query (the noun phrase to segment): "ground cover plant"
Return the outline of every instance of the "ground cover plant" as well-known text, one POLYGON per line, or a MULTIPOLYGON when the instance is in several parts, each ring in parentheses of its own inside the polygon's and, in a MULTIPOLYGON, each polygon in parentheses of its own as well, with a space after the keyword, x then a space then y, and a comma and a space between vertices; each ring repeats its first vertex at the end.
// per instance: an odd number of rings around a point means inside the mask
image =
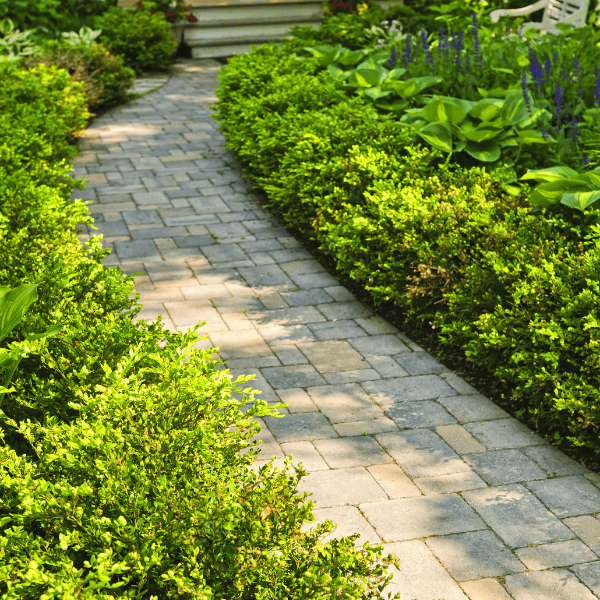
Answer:
MULTIPOLYGON (((391 52, 371 47, 353 51, 336 45, 301 45, 306 38, 288 40, 279 49, 263 46, 231 60, 221 74, 215 117, 227 137, 227 147, 236 152, 267 205, 302 239, 310 241, 335 264, 336 270, 362 285, 376 306, 386 302, 396 305, 415 329, 429 324, 441 342, 456 349, 509 389, 512 412, 554 443, 580 447, 593 457, 600 454, 597 405, 598 360, 594 316, 598 310, 597 265, 597 169, 570 145, 573 172, 543 162, 545 155, 560 156, 560 144, 586 127, 591 141, 595 122, 577 120, 579 113, 595 117, 598 104, 594 66, 596 55, 589 42, 598 32, 585 28, 552 43, 575 50, 585 38, 589 57, 562 61, 574 86, 562 86, 572 114, 565 129, 554 109, 539 95, 535 52, 548 49, 552 38, 538 42, 532 57, 525 41, 513 39, 480 88, 488 92, 490 120, 504 109, 501 123, 489 128, 496 136, 501 128, 502 141, 515 138, 499 166, 551 173, 589 187, 572 194, 546 194, 543 204, 554 203, 535 214, 532 194, 560 190, 559 184, 513 186, 471 153, 464 164, 448 160, 448 150, 431 143, 432 136, 415 136, 409 127, 393 128, 409 110, 435 102, 436 111, 447 110, 446 115, 430 122, 460 125, 471 108, 458 93, 469 73, 459 71, 460 48, 453 57, 456 74, 433 84, 454 86, 424 99, 416 84, 398 76, 398 87, 416 104, 385 112, 367 92, 381 84, 396 67, 391 52), (364 92, 347 94, 335 76, 342 70, 349 88, 364 92), (520 141, 535 138, 541 151, 525 151, 520 141), (523 71, 530 66, 531 88, 523 90, 523 71), (555 126, 555 147, 541 130, 555 126), (414 182, 402 165, 406 162, 419 174, 414 182), (442 92, 453 93, 454 102, 446 103, 442 92), (574 79, 569 65, 580 67, 574 79), (377 55, 376 65, 363 63, 377 55), (518 165, 510 163, 520 154, 518 165)), ((431 42, 422 37, 422 79, 431 79, 431 42)), ((481 42, 481 59, 491 61, 492 51, 481 42)), ((547 90, 556 89, 562 82, 548 80, 547 90)), ((480 39, 494 44, 491 34, 481 33, 480 39)))
POLYGON ((217 348, 197 351, 200 324, 186 334, 164 330, 160 317, 155 323, 133 322, 142 305, 130 297, 135 277, 101 263, 110 250, 102 249, 101 236, 94 236, 81 247, 76 230, 79 223, 94 225, 84 202, 69 199, 74 188, 85 189, 85 179, 71 179, 65 160, 76 157, 77 149, 68 143, 69 134, 80 129, 89 117, 82 83, 74 81, 66 70, 40 63, 25 71, 14 61, 0 61, 0 345, 0 595, 7 600, 137 598, 195 598, 203 600, 380 599, 389 577, 384 570, 391 564, 400 567, 394 554, 380 561, 382 548, 354 547, 355 535, 323 544, 318 538, 334 529, 331 522, 320 525, 310 535, 299 532, 303 522, 313 522, 312 505, 294 489, 305 470, 297 468, 295 478, 272 468, 272 461, 257 474, 248 469, 256 453, 248 439, 258 432, 253 416, 280 416, 276 408, 256 399, 252 388, 234 385, 253 378, 241 376, 234 383, 222 363, 210 359, 217 348), (231 393, 243 392, 242 401, 232 401, 231 393), (243 415, 238 407, 254 403, 243 415))

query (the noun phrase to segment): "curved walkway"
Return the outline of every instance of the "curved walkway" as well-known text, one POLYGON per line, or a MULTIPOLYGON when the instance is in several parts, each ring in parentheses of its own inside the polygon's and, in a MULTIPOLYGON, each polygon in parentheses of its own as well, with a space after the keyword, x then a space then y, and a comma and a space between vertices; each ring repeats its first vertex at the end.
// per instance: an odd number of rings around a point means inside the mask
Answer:
POLYGON ((391 568, 394 578, 383 594, 401 592, 401 600, 590 600, 600 596, 600 477, 562 454, 461 380, 384 320, 373 315, 315 261, 258 202, 231 154, 222 148, 224 139, 210 115, 220 64, 214 60, 179 59, 171 77, 145 84, 161 88, 100 117, 80 143, 84 155, 74 160, 75 176, 89 178, 87 191, 74 191, 73 198, 90 199, 97 232, 80 224, 81 241, 100 233, 113 252, 103 264, 120 266, 126 272, 147 271, 135 281, 144 307, 138 318, 152 321, 160 313, 171 331, 185 331, 204 319, 208 324, 198 331, 211 336, 197 347, 217 347, 232 375, 256 374, 256 380, 244 384, 263 391, 260 397, 271 403, 290 403, 285 417, 256 419, 260 424, 261 454, 253 469, 267 463, 273 454, 280 469, 288 453, 310 473, 298 485, 299 492, 312 492, 316 522, 330 520, 339 526, 324 540, 361 533, 356 543, 382 544, 399 557, 402 571, 391 568))

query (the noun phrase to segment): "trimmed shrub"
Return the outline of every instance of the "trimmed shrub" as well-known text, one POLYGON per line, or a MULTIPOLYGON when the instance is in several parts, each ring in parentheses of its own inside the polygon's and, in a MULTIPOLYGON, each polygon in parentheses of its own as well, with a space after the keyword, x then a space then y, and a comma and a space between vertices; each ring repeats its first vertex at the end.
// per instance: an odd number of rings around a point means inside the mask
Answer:
POLYGON ((106 45, 112 54, 123 56, 124 63, 139 75, 145 70, 159 69, 168 66, 172 56, 177 50, 178 45, 173 36, 172 26, 166 19, 164 13, 158 12, 153 15, 149 10, 128 11, 118 7, 114 7, 101 16, 94 19, 94 30, 102 29, 102 33, 98 40, 106 45))
POLYGON ((125 66, 122 57, 112 55, 103 45, 94 43, 89 46, 83 43, 75 46, 71 46, 59 41, 53 41, 44 45, 44 51, 41 56, 24 58, 20 64, 22 68, 29 69, 34 65, 42 63, 48 66, 53 65, 61 69, 66 69, 71 66, 75 67, 75 71, 72 77, 74 81, 82 82, 84 91, 90 111, 109 108, 128 99, 130 95, 128 91, 131 87, 135 78, 135 71, 125 66))

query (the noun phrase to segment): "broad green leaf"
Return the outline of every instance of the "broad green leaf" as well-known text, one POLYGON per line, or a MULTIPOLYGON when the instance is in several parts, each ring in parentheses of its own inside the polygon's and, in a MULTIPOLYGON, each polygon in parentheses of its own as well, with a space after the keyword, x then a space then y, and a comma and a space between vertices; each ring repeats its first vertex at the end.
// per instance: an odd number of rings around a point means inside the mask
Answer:
POLYGON ((465 150, 469 155, 478 160, 484 162, 495 162, 500 158, 501 154, 499 145, 496 142, 489 140, 478 143, 476 142, 469 142, 466 147, 465 150))
POLYGON ((502 101, 496 100, 494 101, 485 99, 478 102, 468 113, 470 117, 476 118, 483 122, 487 122, 500 116, 502 101))
POLYGON ((398 81, 394 81, 390 82, 390 86, 395 92, 399 94, 402 99, 407 100, 412 98, 417 95, 422 91, 427 88, 442 82, 443 78, 427 76, 425 77, 413 78, 402 82, 398 81))
POLYGON ((467 113, 460 108, 457 103, 445 100, 437 99, 425 105, 422 110, 423 116, 431 123, 443 121, 447 121, 454 125, 457 125, 465 119, 467 113))
POLYGON ((435 123, 430 123, 421 129, 417 134, 419 136, 434 147, 445 152, 452 152, 453 146, 452 135, 450 125, 446 122, 439 122, 435 123))
POLYGON ((377 87, 366 89, 365 91, 365 95, 375 100, 391 95, 394 92, 390 91, 382 91, 380 86, 375 86, 377 87))
POLYGON ((357 64, 361 60, 365 53, 361 50, 351 51, 347 49, 347 50, 338 57, 337 62, 345 66, 353 66, 357 64))
POLYGON ((596 203, 600 198, 600 190, 588 191, 572 191, 565 192, 562 197, 560 202, 565 205, 578 209, 582 211, 596 203))
POLYGON ((534 179, 538 181, 554 182, 560 180, 566 180, 579 174, 574 170, 566 166, 557 166, 536 170, 530 170, 518 179, 534 179))
POLYGON ((405 100, 399 100, 397 99, 392 102, 378 101, 375 102, 375 106, 384 110, 387 110, 398 113, 402 113, 405 109, 409 102, 405 100))
POLYGON ((475 129, 465 130, 464 124, 459 128, 466 139, 467 140, 478 143, 488 140, 494 139, 499 136, 501 132, 498 129, 480 128, 480 126, 475 129))
POLYGON ((520 141, 522 145, 533 144, 545 144, 548 142, 543 138, 542 134, 537 131, 531 130, 518 130, 517 134, 520 141))
POLYGON ((38 299, 37 290, 37 285, 31 284, 25 284, 13 289, 6 286, 0 286, 0 343, 22 320, 23 314, 30 306, 34 302, 38 299))
POLYGON ((359 68, 351 72, 348 80, 351 85, 367 88, 377 86, 385 79, 386 73, 380 66, 379 70, 375 69, 359 68))
MULTIPOLYGON (((522 92, 513 92, 506 98, 501 110, 502 117, 505 121, 506 126, 518 125, 528 119, 529 115, 522 92)), ((532 105, 532 98, 528 91, 530 106, 532 105)))

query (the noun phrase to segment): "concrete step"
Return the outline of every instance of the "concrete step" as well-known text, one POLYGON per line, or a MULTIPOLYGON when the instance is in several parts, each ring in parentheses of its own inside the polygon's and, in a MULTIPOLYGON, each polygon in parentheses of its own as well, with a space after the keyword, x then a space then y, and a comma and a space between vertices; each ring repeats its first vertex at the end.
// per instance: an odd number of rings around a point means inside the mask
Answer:
MULTIPOLYGON (((290 31, 292 26, 296 24, 310 27, 315 30, 319 29, 324 16, 321 0, 228 0, 190 0, 191 12, 198 20, 195 24, 186 20, 174 25, 176 40, 185 42, 191 49, 191 54, 193 59, 225 57, 250 51, 251 46, 280 42, 291 37, 290 31)), ((119 0, 119 6, 126 8, 134 5, 135 0, 119 0)), ((387 9, 396 2, 385 0, 378 3, 383 9, 387 9)))

